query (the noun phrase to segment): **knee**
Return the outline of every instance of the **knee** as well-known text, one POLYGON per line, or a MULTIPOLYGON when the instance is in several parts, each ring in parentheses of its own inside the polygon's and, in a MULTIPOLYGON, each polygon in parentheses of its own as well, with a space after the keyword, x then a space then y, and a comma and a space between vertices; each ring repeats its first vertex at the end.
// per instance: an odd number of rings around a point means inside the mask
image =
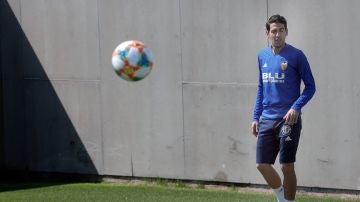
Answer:
POLYGON ((256 167, 260 172, 266 170, 269 165, 267 164, 256 164, 256 167))
POLYGON ((283 164, 281 165, 281 169, 285 176, 285 174, 290 174, 295 172, 294 168, 294 164, 292 163, 288 163, 290 164, 283 164))

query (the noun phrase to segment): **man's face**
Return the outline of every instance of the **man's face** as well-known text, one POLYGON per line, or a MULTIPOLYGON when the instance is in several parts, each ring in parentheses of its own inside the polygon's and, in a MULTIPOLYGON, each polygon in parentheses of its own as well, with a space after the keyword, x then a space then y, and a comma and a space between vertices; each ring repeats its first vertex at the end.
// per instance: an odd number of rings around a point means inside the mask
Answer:
POLYGON ((279 48, 283 47, 285 43, 285 39, 288 33, 283 24, 279 23, 271 23, 270 26, 270 30, 266 32, 268 39, 270 42, 273 48, 279 48))

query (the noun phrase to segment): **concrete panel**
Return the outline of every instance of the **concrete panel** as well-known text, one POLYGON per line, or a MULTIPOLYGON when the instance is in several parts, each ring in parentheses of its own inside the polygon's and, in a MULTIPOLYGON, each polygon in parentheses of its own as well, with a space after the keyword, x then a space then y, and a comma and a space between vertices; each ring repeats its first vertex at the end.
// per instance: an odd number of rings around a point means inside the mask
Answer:
POLYGON ((252 83, 257 76, 257 53, 266 43, 264 27, 264 23, 266 19, 266 0, 246 0, 242 1, 234 0, 226 0, 222 1, 216 0, 182 0, 180 2, 181 6, 182 38, 183 76, 185 81, 237 83, 252 83))
POLYGON ((303 115, 304 119, 304 126, 299 151, 297 168, 299 175, 299 185, 348 189, 360 189, 360 164, 357 156, 360 152, 359 143, 360 145, 360 119, 358 115, 360 111, 360 99, 359 81, 360 68, 353 68, 358 66, 358 61, 360 41, 358 36, 360 35, 360 28, 355 26, 360 24, 360 16, 358 10, 360 2, 355 0, 339 1, 333 0, 329 1, 325 0, 319 1, 304 0, 290 1, 269 1, 269 14, 280 13, 288 18, 289 30, 288 42, 304 50, 312 67, 317 85, 317 93, 311 102, 305 107, 303 115))
POLYGON ((99 60, 98 20, 97 15, 97 0, 91 0, 61 1, 57 0, 29 0, 21 2, 21 7, 22 27, 30 43, 45 71, 41 71, 32 68, 31 60, 25 59, 24 63, 26 67, 24 70, 24 76, 32 78, 81 79, 99 79, 100 75, 99 60))
POLYGON ((76 173, 88 173, 97 174, 102 165, 102 157, 99 102, 100 88, 98 82, 66 81, 54 81, 51 83, 47 81, 35 80, 26 80, 25 91, 26 137, 28 161, 29 169, 35 171, 67 172, 76 173))
POLYGON ((249 126, 251 118, 251 113, 256 91, 256 87, 252 85, 222 85, 212 84, 208 85, 200 84, 189 84, 184 86, 184 114, 185 152, 185 158, 186 178, 204 180, 250 183, 260 183, 262 180, 255 167, 256 138, 250 132, 249 126))
POLYGON ((104 148, 104 160, 105 174, 115 174, 120 175, 124 173, 137 176, 156 177, 182 178, 184 172, 183 135, 181 72, 181 65, 179 33, 179 2, 175 0, 157 0, 149 1, 145 0, 127 1, 111 0, 107 1, 99 1, 99 18, 101 35, 102 93, 104 148), (116 75, 111 66, 111 56, 114 49, 121 41, 136 39, 144 42, 152 50, 154 57, 154 68, 150 75, 144 80, 134 83, 124 81, 116 75))
MULTIPOLYGON (((6 6, 4 7, 3 8, 7 7, 6 8, 6 9, 10 8, 12 13, 13 13, 14 16, 16 20, 20 21, 20 4, 21 0, 0 0, 0 1, 2 5, 2 6, 6 6)), ((2 11, 6 12, 5 10, 2 11)), ((4 17, 3 15, 2 17, 4 17)))
POLYGON ((24 145, 24 129, 20 123, 24 123, 23 110, 23 83, 21 82, 23 69, 21 65, 21 53, 23 34, 18 20, 20 15, 20 0, 14 0, 10 1, 0 0, 0 57, 2 76, 3 82, 2 80, 3 87, 1 97, 3 100, 3 113, 4 122, 3 120, 4 127, 3 131, 4 151, 4 158, 3 160, 7 168, 11 168, 24 169, 26 166, 23 159, 25 154, 24 145))

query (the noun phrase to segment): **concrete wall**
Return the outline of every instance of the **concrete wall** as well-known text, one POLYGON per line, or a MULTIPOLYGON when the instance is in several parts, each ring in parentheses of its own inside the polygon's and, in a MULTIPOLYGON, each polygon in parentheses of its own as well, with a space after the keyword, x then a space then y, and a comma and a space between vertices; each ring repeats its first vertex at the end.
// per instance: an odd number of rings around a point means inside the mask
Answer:
POLYGON ((303 129, 297 161, 298 183, 302 186, 360 190, 360 165, 355 155, 360 153, 359 114, 359 98, 360 92, 356 57, 359 53, 359 28, 360 16, 356 9, 360 7, 360 2, 356 0, 337 1, 285 0, 132 0, 84 0, 70 1, 48 0, 1 0, 1 52, 0 57, 3 86, 4 126, 3 141, 4 147, 2 164, 8 169, 128 176, 173 178, 263 184, 264 181, 255 168, 255 149, 256 139, 250 134, 250 124, 257 86, 257 51, 266 45, 264 25, 268 15, 279 13, 287 17, 289 30, 288 42, 303 50, 308 57, 317 83, 317 94, 303 110, 303 129), (113 49, 121 42, 130 39, 139 39, 151 48, 155 59, 153 72, 144 80, 134 83, 124 81, 113 72, 110 59, 113 49))

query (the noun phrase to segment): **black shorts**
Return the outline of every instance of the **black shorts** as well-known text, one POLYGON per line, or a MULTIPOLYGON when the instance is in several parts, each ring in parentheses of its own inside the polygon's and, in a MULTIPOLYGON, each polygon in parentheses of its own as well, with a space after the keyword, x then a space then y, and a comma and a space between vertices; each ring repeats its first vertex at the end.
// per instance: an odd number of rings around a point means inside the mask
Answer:
POLYGON ((285 123, 285 119, 270 119, 260 118, 259 123, 259 131, 257 140, 256 163, 274 164, 278 153, 280 153, 280 160, 279 158, 281 164, 286 163, 294 163, 296 160, 296 154, 300 137, 302 125, 301 117, 299 116, 297 123, 291 126, 285 123))

